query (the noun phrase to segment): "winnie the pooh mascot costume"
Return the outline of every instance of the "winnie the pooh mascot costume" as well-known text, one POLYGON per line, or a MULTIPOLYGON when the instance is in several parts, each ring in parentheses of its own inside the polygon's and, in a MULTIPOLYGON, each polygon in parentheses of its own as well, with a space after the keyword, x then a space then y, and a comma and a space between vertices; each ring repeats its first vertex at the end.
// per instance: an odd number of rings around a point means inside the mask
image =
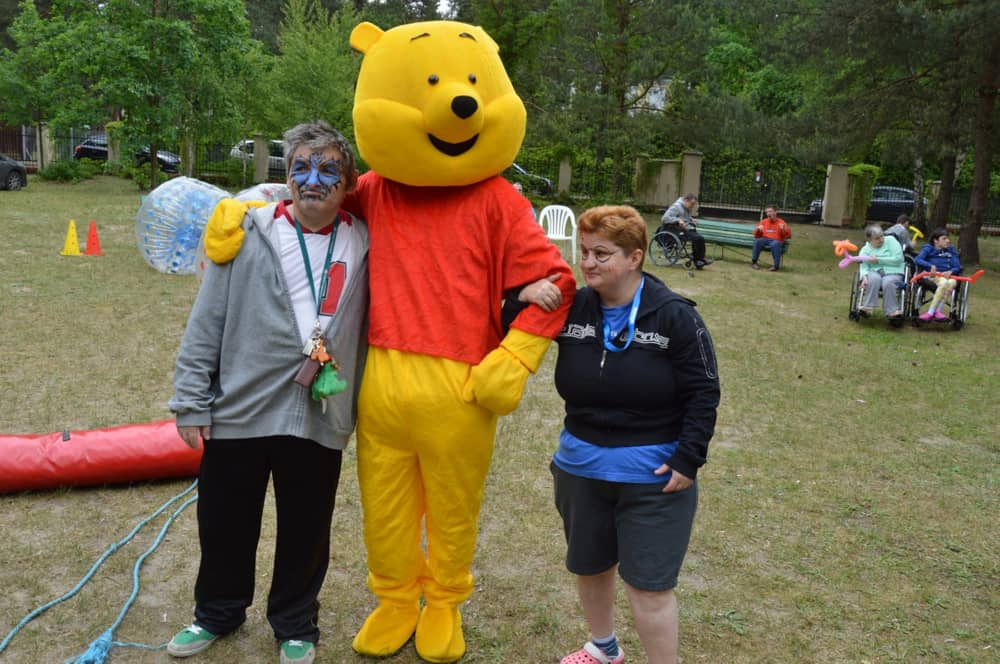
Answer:
MULTIPOLYGON (((358 470, 369 572, 368 585, 379 601, 353 640, 355 651, 376 658, 393 654, 414 636, 418 656, 430 662, 455 662, 466 652, 459 606, 473 593, 472 565, 481 500, 493 448, 497 419, 517 407, 528 375, 537 370, 550 343, 562 326, 576 286, 570 269, 534 219, 529 202, 498 174, 511 164, 524 137, 526 114, 500 60, 496 43, 480 28, 446 20, 402 25, 387 31, 365 22, 353 29, 350 46, 364 54, 353 111, 358 151, 373 170, 363 175, 343 206, 367 219, 371 233, 369 350, 358 403, 358 470), (556 274, 564 303, 550 314, 533 305, 521 310, 505 334, 501 325, 501 301, 510 289, 556 274)), ((217 211, 206 232, 206 252, 212 260, 225 261, 239 250, 238 231, 217 211)))

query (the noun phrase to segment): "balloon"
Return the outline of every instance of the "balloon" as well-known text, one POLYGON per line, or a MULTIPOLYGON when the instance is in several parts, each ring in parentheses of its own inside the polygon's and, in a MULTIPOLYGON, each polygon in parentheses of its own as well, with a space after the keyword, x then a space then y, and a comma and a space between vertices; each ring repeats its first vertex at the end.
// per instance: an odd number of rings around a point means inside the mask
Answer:
POLYGON ((161 272, 169 274, 195 274, 198 245, 209 217, 219 200, 230 195, 225 190, 193 178, 178 177, 167 181, 144 197, 136 218, 136 234, 138 247, 143 257, 150 266, 161 272))

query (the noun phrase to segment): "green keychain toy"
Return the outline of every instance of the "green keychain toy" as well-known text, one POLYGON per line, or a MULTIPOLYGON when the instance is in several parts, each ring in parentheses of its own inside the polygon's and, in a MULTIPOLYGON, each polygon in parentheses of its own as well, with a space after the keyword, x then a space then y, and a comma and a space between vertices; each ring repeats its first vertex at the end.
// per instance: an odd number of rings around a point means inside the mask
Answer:
POLYGON ((311 398, 316 401, 321 401, 325 398, 343 392, 346 388, 347 382, 340 378, 331 361, 323 364, 313 382, 311 388, 311 398))

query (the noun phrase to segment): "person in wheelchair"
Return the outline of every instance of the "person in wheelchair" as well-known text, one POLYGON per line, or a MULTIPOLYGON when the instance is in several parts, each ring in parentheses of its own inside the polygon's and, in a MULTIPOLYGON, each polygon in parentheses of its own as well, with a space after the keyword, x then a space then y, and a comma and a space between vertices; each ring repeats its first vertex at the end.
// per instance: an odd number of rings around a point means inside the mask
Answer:
POLYGON ((859 277, 863 293, 860 311, 865 316, 871 315, 877 305, 880 289, 882 293, 883 311, 887 318, 900 318, 903 314, 900 298, 901 287, 905 282, 905 261, 902 247, 895 237, 886 235, 879 224, 871 224, 865 229, 866 243, 859 252, 859 256, 867 258, 859 266, 859 277))
MULTIPOLYGON (((943 313, 944 305, 951 302, 951 296, 958 283, 953 277, 961 274, 962 268, 958 253, 951 245, 946 228, 938 228, 930 234, 929 241, 914 259, 918 269, 931 272, 931 275, 921 280, 921 285, 935 292, 928 310, 917 317, 922 321, 947 321, 950 317, 943 313)), ((916 307, 920 306, 921 302, 915 302, 916 307)))
POLYGON ((916 256, 918 252, 914 245, 915 240, 923 235, 916 228, 912 229, 917 235, 911 238, 911 227, 912 222, 909 216, 905 214, 902 214, 897 217, 896 223, 884 230, 885 235, 895 237, 902 247, 905 256, 916 256))
POLYGON ((691 212, 698 200, 696 194, 688 193, 676 200, 664 213, 661 219, 661 227, 657 230, 664 229, 669 230, 691 244, 694 263, 695 267, 700 270, 706 265, 710 265, 713 261, 706 258, 705 241, 703 237, 697 233, 695 223, 692 217, 691 212))

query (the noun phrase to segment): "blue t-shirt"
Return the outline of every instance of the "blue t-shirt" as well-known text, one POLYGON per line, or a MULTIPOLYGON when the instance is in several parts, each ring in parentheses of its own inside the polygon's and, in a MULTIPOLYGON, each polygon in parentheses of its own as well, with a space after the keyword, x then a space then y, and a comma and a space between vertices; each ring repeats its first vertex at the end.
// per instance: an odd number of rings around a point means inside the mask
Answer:
POLYGON ((591 444, 574 436, 564 428, 560 435, 559 446, 553 458, 553 462, 564 471, 577 476, 614 482, 651 484, 668 482, 671 476, 671 472, 658 476, 653 472, 672 456, 677 446, 677 441, 650 445, 618 447, 608 447, 591 444))
POLYGON ((611 339, 616 338, 622 329, 627 325, 631 308, 631 303, 615 307, 606 307, 602 305, 601 307, 604 320, 611 332, 611 339))

